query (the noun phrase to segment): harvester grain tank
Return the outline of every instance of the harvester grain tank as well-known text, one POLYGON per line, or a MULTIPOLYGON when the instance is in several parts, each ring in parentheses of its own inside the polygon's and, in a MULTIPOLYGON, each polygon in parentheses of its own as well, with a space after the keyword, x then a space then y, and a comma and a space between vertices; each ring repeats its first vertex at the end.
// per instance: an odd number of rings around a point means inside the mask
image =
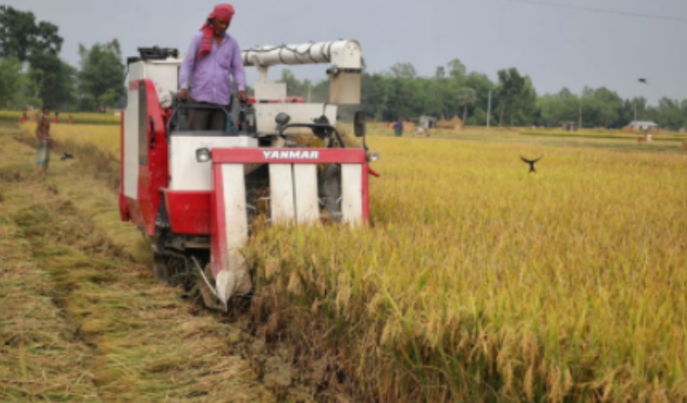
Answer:
POLYGON ((362 225, 369 220, 368 177, 376 174, 368 164, 379 156, 369 152, 365 142, 365 113, 359 110, 354 118, 355 135, 363 138, 363 148, 348 148, 337 128, 337 104, 360 104, 361 49, 356 40, 258 47, 242 51, 244 66, 255 67, 261 75, 251 102, 234 102, 226 112, 237 124, 224 131, 190 131, 187 122, 188 110, 207 106, 177 101, 179 67, 182 61, 175 48, 141 48, 137 57, 128 58, 128 101, 121 124, 121 180, 119 203, 122 220, 135 224, 150 241, 155 254, 153 269, 157 277, 171 285, 191 286, 199 281, 205 303, 210 307, 225 310, 232 298, 249 296, 253 290, 252 279, 241 252, 250 235, 251 223, 262 209, 268 214, 268 222, 307 225, 326 220, 354 226, 362 225), (306 103, 301 99, 287 96, 286 84, 268 81, 268 69, 274 65, 326 64, 330 83, 329 103, 306 103), (297 130, 308 130, 325 144, 319 148, 305 148, 291 138, 297 130))

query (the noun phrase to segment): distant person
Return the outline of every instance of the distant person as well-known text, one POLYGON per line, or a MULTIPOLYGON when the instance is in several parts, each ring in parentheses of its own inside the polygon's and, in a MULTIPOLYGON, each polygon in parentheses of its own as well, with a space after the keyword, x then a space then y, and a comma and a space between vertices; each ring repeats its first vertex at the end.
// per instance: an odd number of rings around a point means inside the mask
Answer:
POLYGON ((59 113, 57 112, 55 112, 53 122, 54 124, 58 124, 59 120, 59 116, 58 118, 59 113))
POLYGON ((29 120, 29 116, 28 118, 27 112, 24 112, 21 117, 20 116, 19 123, 22 124, 27 123, 29 120))
POLYGON ((73 119, 72 115, 69 115, 68 118, 68 124, 73 124, 73 119))
MULTIPOLYGON (((180 69, 179 82, 180 91, 178 97, 181 102, 190 98, 190 102, 203 104, 229 110, 232 90, 230 80, 231 75, 238 89, 237 98, 246 101, 245 89, 246 85, 245 75, 240 46, 235 38, 226 33, 235 12, 233 7, 228 4, 221 4, 216 6, 199 32, 195 34, 186 54, 180 69)), ((189 109, 189 125, 191 130, 212 130, 225 131, 227 115, 220 109, 214 110, 189 109)))
POLYGON ((404 127, 401 119, 400 117, 396 123, 395 123, 393 127, 394 127, 396 137, 400 137, 402 136, 404 127))
POLYGON ((39 119, 36 128, 36 135, 38 140, 36 164, 42 166, 44 173, 47 173, 50 157, 50 151, 54 146, 54 142, 50 135, 50 127, 51 123, 50 118, 50 110, 47 106, 43 108, 43 114, 39 119))

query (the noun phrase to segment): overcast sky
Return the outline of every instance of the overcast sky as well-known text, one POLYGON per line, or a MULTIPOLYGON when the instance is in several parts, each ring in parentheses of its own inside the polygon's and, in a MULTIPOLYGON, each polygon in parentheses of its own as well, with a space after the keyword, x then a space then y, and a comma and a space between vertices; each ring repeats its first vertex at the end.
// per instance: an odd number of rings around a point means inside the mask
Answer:
MULTIPOLYGON (((433 75, 436 67, 458 57, 471 71, 484 72, 494 79, 500 68, 514 67, 531 76, 538 93, 556 92, 565 86, 578 94, 585 85, 595 87, 606 86, 624 97, 645 96, 653 103, 662 96, 680 99, 687 99, 687 54, 684 43, 687 38, 687 0, 533 0, 638 14, 646 14, 682 18, 686 21, 633 17, 501 0, 345 0, 237 0, 232 3, 237 11, 230 30, 244 49, 255 45, 272 45, 354 38, 360 41, 369 71, 383 71, 397 62, 412 62, 420 75, 433 75), (637 83, 639 77, 649 78, 649 86, 637 83)), ((78 46, 119 39, 125 56, 135 56, 137 47, 152 46, 176 47, 184 53, 189 42, 217 1, 206 0, 5 0, 4 4, 34 12, 39 20, 46 20, 57 24, 65 41, 61 55, 72 65, 78 65, 78 46)), ((291 69, 298 78, 320 79, 325 77, 323 66, 296 67, 291 69)), ((280 72, 276 70, 269 75, 276 79, 280 72)), ((251 81, 257 79, 257 74, 248 74, 251 81)))

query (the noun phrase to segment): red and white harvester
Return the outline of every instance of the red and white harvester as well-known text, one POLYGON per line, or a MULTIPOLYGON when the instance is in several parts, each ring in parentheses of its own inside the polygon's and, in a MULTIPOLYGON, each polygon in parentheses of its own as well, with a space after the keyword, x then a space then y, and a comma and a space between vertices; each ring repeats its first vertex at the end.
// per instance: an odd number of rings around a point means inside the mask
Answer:
POLYGON ((268 212, 268 222, 307 225, 326 220, 357 226, 369 221, 368 175, 377 175, 369 166, 379 155, 369 152, 365 143, 365 114, 361 110, 355 114, 354 126, 355 136, 363 138, 363 148, 347 148, 336 127, 338 105, 360 103, 361 71, 361 50, 358 42, 350 40, 253 48, 242 52, 244 66, 256 68, 261 75, 250 103, 234 102, 224 111, 232 117, 226 131, 191 131, 186 123, 189 109, 208 106, 176 101, 181 60, 176 49, 156 48, 139 48, 139 56, 128 59, 128 100, 121 124, 121 183, 119 197, 121 220, 134 223, 151 242, 155 255, 153 268, 157 277, 171 285, 200 286, 205 305, 226 311, 231 298, 250 296, 253 290, 251 276, 241 252, 250 234, 251 223, 260 210, 268 212), (272 65, 326 64, 330 83, 329 103, 304 103, 302 99, 287 97, 286 84, 269 82, 267 71, 272 65), (303 148, 291 136, 301 134, 304 129, 321 139, 322 148, 303 148))

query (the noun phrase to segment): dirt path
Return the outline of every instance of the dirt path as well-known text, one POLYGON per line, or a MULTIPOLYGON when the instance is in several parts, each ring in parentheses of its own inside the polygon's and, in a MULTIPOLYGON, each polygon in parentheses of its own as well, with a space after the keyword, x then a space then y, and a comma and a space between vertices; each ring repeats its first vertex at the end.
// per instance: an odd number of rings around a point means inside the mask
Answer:
POLYGON ((135 232, 116 223, 116 200, 108 189, 82 170, 75 170, 74 161, 62 162, 54 157, 48 178, 41 177, 33 166, 34 150, 13 140, 11 135, 0 132, 0 304, 0 401, 17 402, 48 401, 93 402, 244 402, 308 401, 302 398, 286 398, 290 378, 283 382, 255 365, 256 361, 245 358, 247 338, 242 323, 223 320, 183 299, 180 291, 162 286, 151 275, 145 263, 146 254, 135 232))

